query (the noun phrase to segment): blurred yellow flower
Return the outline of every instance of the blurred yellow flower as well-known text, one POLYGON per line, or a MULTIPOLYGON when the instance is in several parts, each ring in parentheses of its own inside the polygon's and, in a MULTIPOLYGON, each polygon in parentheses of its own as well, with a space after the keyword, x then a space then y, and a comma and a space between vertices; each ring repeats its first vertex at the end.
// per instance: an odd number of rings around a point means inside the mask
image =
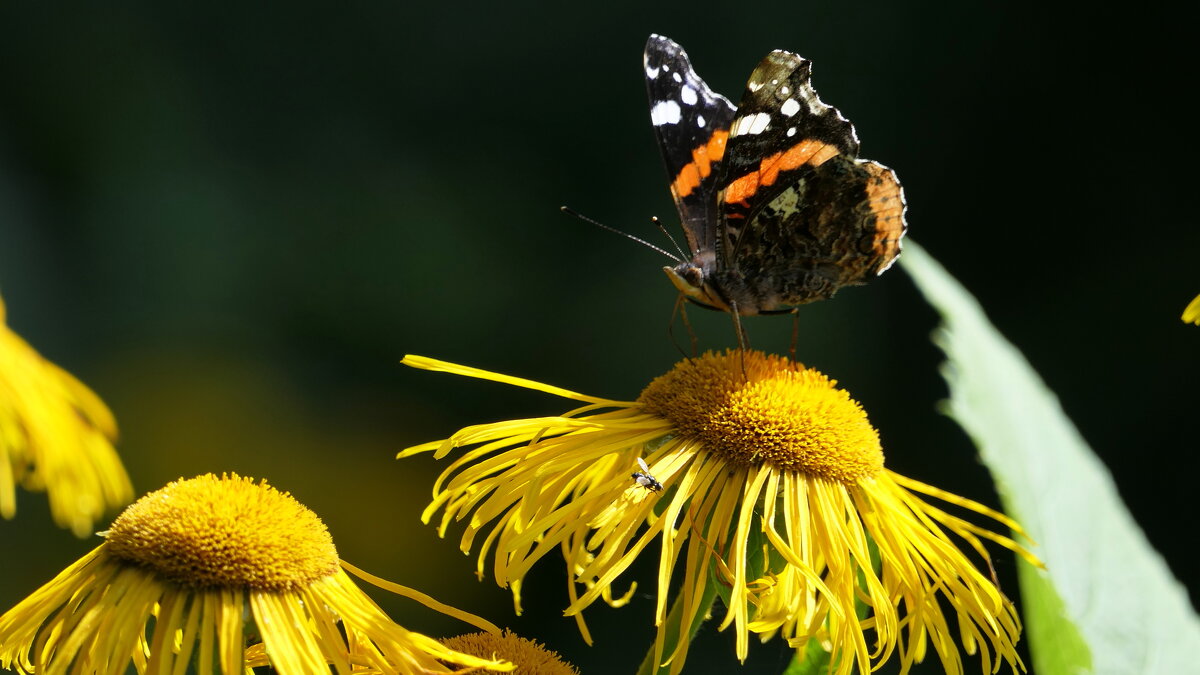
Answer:
POLYGON ((518 675, 579 675, 579 670, 572 665, 563 660, 561 656, 535 641, 524 638, 506 629, 503 634, 480 632, 461 635, 441 640, 444 645, 457 651, 481 657, 501 658, 516 665, 518 675))
POLYGON ((831 653, 833 673, 868 672, 895 655, 905 668, 924 659, 931 645, 949 674, 962 673, 961 649, 980 656, 985 672, 1005 663, 1023 668, 1015 647, 1022 628, 1013 605, 955 544, 953 533, 987 562, 986 539, 1041 564, 1012 539, 968 522, 923 500, 922 494, 989 517, 1020 534, 1020 526, 997 511, 885 470, 879 437, 857 402, 825 375, 785 359, 756 352, 730 352, 686 360, 650 384, 635 402, 596 398, 526 380, 414 356, 404 358, 407 365, 523 386, 586 403, 560 416, 517 420, 467 427, 445 440, 408 448, 400 458, 432 451, 441 459, 456 447, 471 446, 437 479, 425 523, 441 510, 440 535, 456 520, 467 523, 459 546, 468 553, 482 532, 477 572, 482 578, 491 550, 496 583, 511 587, 519 614, 522 583, 534 562, 557 549, 565 556, 569 579, 569 608, 590 643, 580 612, 599 598, 617 607, 630 597, 614 597, 613 582, 648 548, 658 548, 655 664, 677 674, 683 667, 690 638, 719 594, 729 608, 719 628, 735 627, 737 657, 746 659, 751 632, 765 640, 779 632, 798 650, 812 640, 831 653), (678 596, 668 615, 668 592, 681 557, 683 575, 678 596), (865 619, 856 615, 856 601, 869 609, 865 619))
POLYGON ((1181 319, 1186 323, 1190 323, 1200 325, 1200 295, 1198 295, 1188 304, 1183 313, 1181 319))
MULTIPOLYGON (((239 673, 258 665, 271 665, 276 672, 293 675, 327 672, 427 673, 452 672, 443 663, 511 671, 512 665, 463 654, 393 623, 351 580, 342 568, 358 571, 339 559, 330 536, 318 517, 286 493, 239 476, 219 477, 209 475, 173 482, 130 505, 104 534, 106 541, 0 617, 0 666, 22 673, 123 674, 131 662, 140 673, 239 673), (244 650, 247 634, 261 635, 261 644, 244 650)), ((392 589, 488 631, 499 632, 495 626, 469 614, 440 605, 420 593, 394 585, 392 589)))
POLYGON ((116 424, 110 411, 93 392, 67 372, 42 358, 32 347, 8 328, 5 321, 5 305, 0 298, 0 516, 10 520, 16 513, 16 485, 30 490, 47 492, 54 521, 80 537, 91 535, 95 522, 108 510, 128 503, 134 497, 130 481, 112 444, 117 434, 116 424))

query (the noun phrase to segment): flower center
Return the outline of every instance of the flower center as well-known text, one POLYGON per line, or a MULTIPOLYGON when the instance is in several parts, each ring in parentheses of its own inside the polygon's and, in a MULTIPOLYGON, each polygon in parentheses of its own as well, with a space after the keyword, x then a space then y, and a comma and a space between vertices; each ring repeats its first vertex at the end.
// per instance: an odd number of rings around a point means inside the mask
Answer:
MULTIPOLYGON (((495 634, 484 632, 473 633, 442 639, 442 644, 456 651, 482 658, 502 659, 518 666, 515 672, 524 675, 579 675, 579 670, 563 660, 559 654, 534 641, 522 637, 506 629, 503 634, 495 634)), ((484 673, 499 672, 484 669, 484 673)))
POLYGON ((337 571, 339 562, 331 537, 319 518, 288 494, 234 474, 230 477, 210 474, 191 479, 175 481, 133 503, 115 521, 105 536, 112 555, 154 571, 169 581, 195 588, 238 587, 281 592, 304 586, 337 571))
POLYGON ((721 354, 709 352, 698 358, 679 362, 671 371, 654 380, 637 399, 647 411, 671 421, 681 437, 691 439, 739 464, 771 464, 779 469, 800 472, 849 484, 877 474, 883 468, 883 455, 879 439, 861 406, 824 374, 782 357, 759 352, 731 350, 721 354))

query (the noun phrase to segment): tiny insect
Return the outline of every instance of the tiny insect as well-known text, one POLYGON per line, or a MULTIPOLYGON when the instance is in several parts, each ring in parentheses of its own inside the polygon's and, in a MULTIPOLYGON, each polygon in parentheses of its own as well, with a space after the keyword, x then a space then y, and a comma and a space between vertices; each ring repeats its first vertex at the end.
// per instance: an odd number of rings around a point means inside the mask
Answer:
POLYGON ((638 472, 634 472, 631 476, 637 484, 649 491, 657 493, 663 490, 663 486, 655 477, 651 475, 649 468, 644 460, 639 457, 637 461, 642 471, 638 472))

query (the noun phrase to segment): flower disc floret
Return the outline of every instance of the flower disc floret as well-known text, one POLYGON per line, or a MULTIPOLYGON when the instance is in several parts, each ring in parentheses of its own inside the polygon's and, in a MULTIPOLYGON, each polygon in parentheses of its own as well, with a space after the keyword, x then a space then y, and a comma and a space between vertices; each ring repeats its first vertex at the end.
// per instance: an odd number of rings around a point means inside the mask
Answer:
MULTIPOLYGON (((481 658, 498 658, 516 665, 522 675, 579 675, 579 670, 567 662, 557 653, 549 649, 544 645, 516 634, 506 629, 502 634, 483 632, 470 633, 443 639, 442 643, 455 651, 481 658)), ((485 670, 486 673, 495 671, 485 670)))
POLYGON ((769 464, 782 471, 794 471, 848 483, 878 474, 883 468, 883 453, 877 431, 871 426, 862 407, 825 375, 782 357, 755 352, 725 352, 682 361, 670 371, 651 382, 638 399, 646 411, 671 421, 681 436, 699 441, 712 451, 723 454, 730 462, 742 465, 769 464))
POLYGON ((133 503, 115 521, 106 534, 110 552, 117 557, 155 571, 161 578, 195 588, 245 588, 268 591, 281 591, 301 587, 339 571, 338 555, 329 533, 319 517, 290 496, 266 484, 234 475, 230 478, 208 475, 173 482, 133 503))

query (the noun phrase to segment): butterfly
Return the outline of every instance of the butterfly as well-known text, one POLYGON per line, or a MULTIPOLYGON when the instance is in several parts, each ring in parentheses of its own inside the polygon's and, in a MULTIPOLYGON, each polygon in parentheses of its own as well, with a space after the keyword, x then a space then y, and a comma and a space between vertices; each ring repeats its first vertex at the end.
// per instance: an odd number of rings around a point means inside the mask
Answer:
POLYGON ((742 316, 790 312, 793 306, 829 298, 841 287, 861 284, 887 270, 898 257, 906 227, 904 194, 894 171, 876 162, 858 158, 859 144, 853 125, 836 109, 821 101, 811 84, 811 61, 781 49, 771 52, 753 69, 738 107, 714 91, 696 74, 683 47, 665 37, 651 34, 645 49, 644 68, 652 122, 669 176, 671 190, 691 252, 691 259, 663 269, 684 297, 700 305, 742 316))

